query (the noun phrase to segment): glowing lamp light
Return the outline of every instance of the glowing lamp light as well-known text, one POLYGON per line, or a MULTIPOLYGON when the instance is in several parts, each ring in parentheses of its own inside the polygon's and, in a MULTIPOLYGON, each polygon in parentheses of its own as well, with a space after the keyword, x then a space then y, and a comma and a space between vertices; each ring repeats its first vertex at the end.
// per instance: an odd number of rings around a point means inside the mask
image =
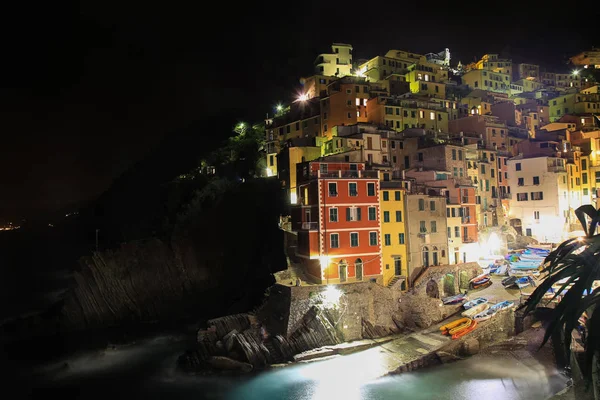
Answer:
POLYGON ((277 104, 276 106, 276 110, 277 112, 281 112, 283 110, 283 106, 281 104, 277 104))
POLYGON ((342 294, 340 290, 333 286, 327 286, 325 290, 321 293, 322 303, 324 307, 329 308, 333 308, 339 305, 342 294))
POLYGON ((308 99, 308 95, 306 93, 302 93, 297 97, 296 102, 306 102, 308 99))
POLYGON ((499 252, 501 245, 501 241, 498 235, 494 232, 492 232, 489 237, 487 243, 487 248, 490 254, 493 254, 499 252))
POLYGON ((274 176, 273 175, 270 169, 268 168, 265 169, 266 175, 268 177, 274 176))
POLYGON ((330 260, 329 256, 323 255, 319 257, 319 258, 321 269, 325 269, 329 266, 329 262, 330 260))
POLYGON ((573 69, 572 74, 576 76, 577 75, 579 74, 579 70, 575 69, 577 70, 574 70, 573 69))

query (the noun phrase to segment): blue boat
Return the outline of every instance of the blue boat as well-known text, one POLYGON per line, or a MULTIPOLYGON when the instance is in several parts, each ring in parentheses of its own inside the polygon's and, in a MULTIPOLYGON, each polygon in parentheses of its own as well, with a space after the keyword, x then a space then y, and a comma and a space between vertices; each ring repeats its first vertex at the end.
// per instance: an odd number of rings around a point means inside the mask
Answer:
POLYGON ((486 298, 480 297, 473 300, 469 301, 464 304, 463 305, 464 309, 467 310, 474 307, 478 305, 487 303, 488 301, 486 298))
POLYGON ((468 300, 468 298, 466 294, 458 294, 458 295, 447 297, 442 299, 443 304, 446 305, 455 304, 460 303, 466 300, 468 300))

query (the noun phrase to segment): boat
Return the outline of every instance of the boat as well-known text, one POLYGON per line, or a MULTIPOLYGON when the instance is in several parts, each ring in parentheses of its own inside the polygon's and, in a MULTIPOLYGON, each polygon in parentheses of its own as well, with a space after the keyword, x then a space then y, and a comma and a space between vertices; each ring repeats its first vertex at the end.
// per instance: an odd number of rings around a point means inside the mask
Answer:
POLYGON ((471 320, 471 324, 466 328, 461 330, 461 331, 455 333, 451 336, 452 340, 456 340, 472 331, 476 328, 478 323, 477 320, 471 320))
POLYGON ((451 336, 463 330, 468 328, 472 323, 472 319, 468 318, 464 318, 460 319, 464 321, 455 327, 447 331, 446 335, 451 336))
POLYGON ((489 273, 483 273, 470 280, 469 283, 475 282, 486 278, 489 278, 489 273))
POLYGON ((476 315, 485 311, 489 309, 490 305, 486 303, 482 303, 467 310, 461 313, 461 316, 469 318, 473 318, 476 315))
POLYGON ((515 276, 510 276, 506 278, 504 278, 501 282, 501 284, 506 288, 510 287, 514 285, 515 285, 516 281, 518 278, 515 276))
POLYGON ((497 313, 503 310, 510 308, 514 306, 514 301, 503 301, 492 306, 487 310, 475 315, 474 319, 478 321, 483 321, 491 318, 497 313))
POLYGON ((462 294, 462 293, 457 295, 448 297, 442 299, 442 303, 445 305, 448 305, 460 303, 464 301, 468 300, 468 298, 466 294, 462 294))
POLYGON ((474 299, 463 304, 463 308, 466 310, 467 310, 475 306, 486 303, 489 301, 485 298, 483 297, 479 297, 475 299, 474 299))
POLYGON ((519 289, 521 289, 530 285, 533 287, 536 287, 535 282, 532 277, 528 276, 523 277, 519 278, 515 281, 515 283, 519 289))
POLYGON ((506 265, 498 265, 491 268, 490 269, 490 273, 494 275, 506 275, 508 271, 508 266, 506 265))
POLYGON ((488 278, 487 280, 478 282, 474 284, 471 284, 472 289, 482 289, 491 286, 493 282, 488 278))
POLYGON ((461 318, 457 320, 456 320, 444 325, 439 328, 442 333, 445 334, 452 329, 453 329, 462 324, 463 324, 469 320, 468 318, 461 318))

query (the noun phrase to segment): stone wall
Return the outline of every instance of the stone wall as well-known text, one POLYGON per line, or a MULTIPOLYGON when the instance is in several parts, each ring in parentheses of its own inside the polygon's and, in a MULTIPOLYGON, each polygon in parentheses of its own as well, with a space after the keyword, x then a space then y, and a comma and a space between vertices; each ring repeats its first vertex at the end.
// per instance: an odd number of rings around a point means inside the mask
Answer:
POLYGON ((303 318, 312 307, 319 304, 320 299, 319 295, 330 288, 334 288, 342 292, 338 306, 327 310, 328 318, 334 322, 334 328, 344 341, 349 341, 363 338, 363 320, 367 322, 374 327, 380 327, 389 333, 396 332, 403 319, 399 309, 399 298, 403 295, 400 291, 387 288, 373 282, 353 283, 327 286, 315 285, 295 287, 288 287, 280 285, 275 285, 271 288, 268 301, 261 309, 258 314, 259 319, 265 324, 271 334, 280 334, 289 338, 302 324, 303 318))

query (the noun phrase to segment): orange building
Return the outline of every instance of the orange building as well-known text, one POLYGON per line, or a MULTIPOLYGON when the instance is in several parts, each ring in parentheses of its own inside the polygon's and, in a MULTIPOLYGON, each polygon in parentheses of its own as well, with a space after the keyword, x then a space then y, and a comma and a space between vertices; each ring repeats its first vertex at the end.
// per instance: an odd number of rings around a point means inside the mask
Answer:
POLYGON ((307 274, 318 283, 340 283, 376 279, 381 282, 382 274, 380 217, 379 206, 379 184, 378 171, 365 171, 365 163, 329 162, 316 160, 297 165, 297 194, 300 204, 292 209, 292 229, 298 232, 297 256, 303 259, 303 265, 307 274))
POLYGON ((334 126, 353 125, 359 122, 367 122, 367 102, 370 90, 369 85, 365 78, 360 78, 349 76, 336 80, 329 84, 327 90, 327 96, 321 98, 321 129, 322 135, 331 138, 334 126))

